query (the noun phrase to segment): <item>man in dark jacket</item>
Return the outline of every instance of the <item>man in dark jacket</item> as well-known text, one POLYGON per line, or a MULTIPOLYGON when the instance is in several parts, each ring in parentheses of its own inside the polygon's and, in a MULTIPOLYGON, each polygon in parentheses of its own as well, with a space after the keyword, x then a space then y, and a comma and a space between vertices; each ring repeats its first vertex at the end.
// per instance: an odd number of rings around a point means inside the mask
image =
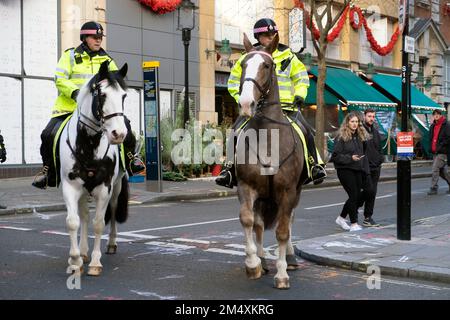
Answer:
POLYGON ((377 186, 380 175, 381 165, 384 160, 381 144, 381 137, 378 129, 374 127, 375 117, 375 110, 371 109, 366 109, 364 113, 364 120, 363 125, 369 136, 369 139, 366 144, 366 154, 369 162, 370 174, 363 177, 363 191, 358 205, 360 207, 364 205, 364 218, 363 225, 367 227, 373 227, 380 226, 372 218, 374 207, 377 190, 377 186))
MULTIPOLYGON (((4 143, 4 141, 3 137, 0 133, 0 162, 2 163, 6 161, 6 155, 7 155, 4 143)), ((6 209, 7 207, 0 204, 0 209, 6 209)))
POLYGON ((433 111, 433 116, 434 120, 430 128, 430 141, 431 151, 433 155, 432 177, 431 182, 431 188, 427 195, 436 195, 438 192, 438 181, 440 176, 446 181, 449 187, 448 193, 450 193, 450 177, 447 171, 447 163, 450 144, 450 125, 442 114, 441 110, 437 109, 433 111))

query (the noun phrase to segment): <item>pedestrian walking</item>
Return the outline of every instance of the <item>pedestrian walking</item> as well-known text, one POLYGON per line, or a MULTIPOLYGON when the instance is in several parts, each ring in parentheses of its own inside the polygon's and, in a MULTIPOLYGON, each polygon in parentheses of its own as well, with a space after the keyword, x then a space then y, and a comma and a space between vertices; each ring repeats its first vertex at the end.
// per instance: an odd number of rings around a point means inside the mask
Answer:
POLYGON ((447 183, 449 187, 448 193, 450 193, 450 176, 447 171, 448 154, 450 150, 450 125, 442 114, 442 110, 436 109, 432 113, 434 120, 430 128, 430 140, 431 152, 433 155, 433 162, 432 171, 431 188, 427 195, 436 195, 438 192, 438 184, 439 176, 443 178, 447 183))
MULTIPOLYGON (((6 149, 4 143, 4 139, 0 131, 0 163, 4 163, 6 160, 6 156, 7 154, 6 149)), ((0 202, 0 209, 6 209, 7 207, 3 205, 0 202)))
POLYGON ((369 166, 366 154, 366 142, 368 139, 368 134, 364 129, 357 113, 351 112, 345 118, 339 130, 339 134, 336 139, 334 149, 330 161, 334 163, 338 178, 349 197, 343 207, 340 216, 337 217, 336 222, 342 229, 352 231, 358 231, 363 229, 358 223, 358 201, 360 197, 364 176, 369 174, 369 166), (348 214, 350 217, 350 227, 345 219, 348 214))
POLYGON ((381 137, 379 132, 375 125, 375 110, 371 109, 366 109, 364 112, 364 119, 363 128, 367 131, 369 139, 367 141, 366 146, 366 153, 369 166, 370 175, 363 175, 363 188, 358 206, 361 207, 364 205, 364 215, 363 226, 370 227, 376 227, 380 225, 372 219, 377 191, 377 185, 379 180, 381 169, 381 165, 384 160, 381 144, 381 137))

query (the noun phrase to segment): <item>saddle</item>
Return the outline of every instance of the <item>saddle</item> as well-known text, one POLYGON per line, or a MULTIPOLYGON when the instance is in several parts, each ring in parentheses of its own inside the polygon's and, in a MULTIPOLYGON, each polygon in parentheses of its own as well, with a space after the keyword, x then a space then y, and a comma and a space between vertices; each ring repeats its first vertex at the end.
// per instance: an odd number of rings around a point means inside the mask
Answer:
MULTIPOLYGON (((311 172, 311 166, 313 162, 312 156, 309 155, 306 139, 305 137, 306 133, 306 128, 305 128, 296 122, 287 115, 283 113, 285 117, 289 122, 292 126, 302 142, 305 162, 307 169, 306 171, 308 176, 304 184, 306 184, 312 181, 311 172)), ((246 127, 248 122, 251 118, 247 118, 240 126, 239 125, 237 130, 239 134, 246 127)), ((318 164, 324 164, 323 160, 320 158, 320 154, 318 153, 318 164)))

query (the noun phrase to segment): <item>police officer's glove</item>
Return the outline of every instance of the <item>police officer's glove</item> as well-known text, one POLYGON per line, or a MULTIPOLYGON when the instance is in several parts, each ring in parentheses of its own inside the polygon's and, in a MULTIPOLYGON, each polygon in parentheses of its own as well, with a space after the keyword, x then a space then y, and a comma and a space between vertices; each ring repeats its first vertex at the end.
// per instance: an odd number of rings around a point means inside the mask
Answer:
POLYGON ((71 97, 75 102, 76 100, 80 90, 78 89, 77 89, 73 91, 71 97))
POLYGON ((295 96, 294 99, 294 105, 298 107, 299 112, 304 105, 304 100, 303 98, 299 96, 295 96))

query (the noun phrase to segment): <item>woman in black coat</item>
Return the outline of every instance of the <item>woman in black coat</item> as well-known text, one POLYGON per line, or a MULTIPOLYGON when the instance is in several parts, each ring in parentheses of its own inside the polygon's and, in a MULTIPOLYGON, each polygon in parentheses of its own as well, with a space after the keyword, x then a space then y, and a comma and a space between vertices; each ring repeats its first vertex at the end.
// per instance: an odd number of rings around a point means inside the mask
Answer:
POLYGON ((344 206, 340 215, 335 221, 343 230, 356 231, 363 229, 358 223, 358 199, 360 195, 362 187, 363 176, 369 174, 369 166, 367 158, 365 154, 365 143, 369 138, 367 133, 362 126, 362 123, 356 112, 351 112, 345 118, 339 130, 339 134, 336 139, 332 156, 330 161, 333 162, 339 179, 342 185, 349 197, 344 206), (348 214, 350 218, 351 225, 349 226, 345 219, 348 214))

